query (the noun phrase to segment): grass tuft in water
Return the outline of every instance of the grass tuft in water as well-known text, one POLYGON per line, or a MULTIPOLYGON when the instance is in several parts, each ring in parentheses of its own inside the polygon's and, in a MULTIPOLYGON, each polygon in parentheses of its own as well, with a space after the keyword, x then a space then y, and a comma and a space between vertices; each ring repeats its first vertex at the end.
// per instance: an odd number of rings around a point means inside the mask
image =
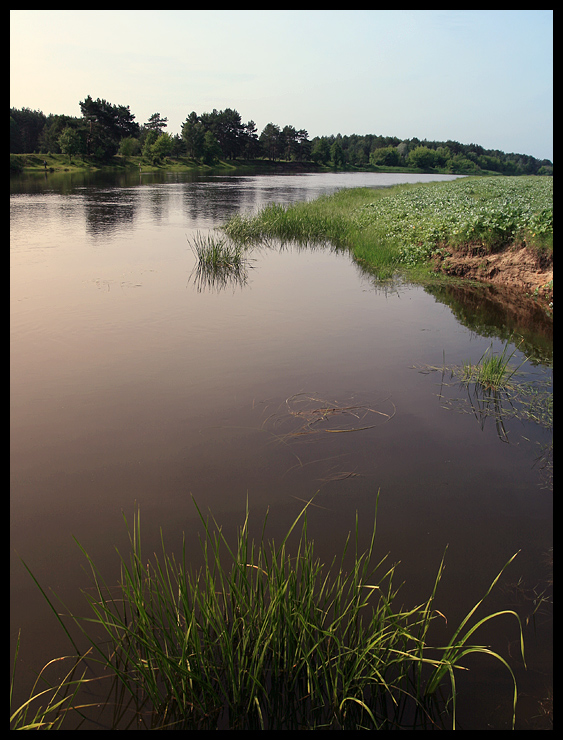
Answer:
MULTIPOLYGON (((428 729, 442 728, 446 716, 451 717, 451 729, 456 729, 456 673, 463 658, 474 652, 488 654, 505 666, 514 681, 514 714, 516 703, 516 681, 507 661, 491 649, 469 643, 477 629, 489 620, 508 613, 521 623, 515 611, 501 611, 469 624, 483 599, 472 608, 445 647, 430 646, 427 635, 432 621, 441 615, 433 605, 445 562, 442 558, 430 598, 412 609, 395 607, 394 567, 374 561, 375 521, 369 546, 363 554, 358 548, 358 523, 354 538, 346 538, 341 555, 326 568, 314 553, 314 543, 307 534, 307 504, 279 544, 265 539, 266 520, 258 543, 250 539, 248 513, 233 544, 214 521, 212 526, 197 509, 206 532, 201 542, 203 567, 192 573, 183 552, 179 560, 167 552, 162 540, 162 557, 146 558, 141 549, 140 512, 136 510, 132 531, 127 524, 131 548, 129 558, 121 557, 122 575, 118 593, 106 583, 83 547, 93 575, 94 591, 85 593, 94 616, 73 619, 90 641, 97 661, 118 680, 140 708, 138 719, 154 729, 428 729), (104 644, 89 635, 92 628, 102 627, 106 636, 104 644)), ((499 580, 502 570, 485 595, 484 599, 499 580)))
POLYGON ((250 260, 248 256, 248 245, 236 243, 228 237, 215 233, 203 234, 198 231, 189 241, 190 247, 198 260, 190 276, 199 292, 206 290, 221 290, 229 286, 242 287, 247 283, 250 260))
POLYGON ((467 362, 463 364, 463 370, 461 376, 462 382, 470 382, 477 383, 485 388, 497 389, 501 389, 506 387, 511 379, 519 369, 527 361, 526 357, 518 367, 511 366, 510 362, 518 350, 518 345, 509 355, 508 350, 510 341, 508 341, 500 354, 493 353, 492 344, 485 351, 476 365, 467 362))
POLYGON ((198 231, 191 239, 187 238, 189 243, 200 264, 213 268, 231 268, 240 267, 245 257, 245 251, 242 245, 234 243, 231 239, 215 234, 203 234, 198 231))

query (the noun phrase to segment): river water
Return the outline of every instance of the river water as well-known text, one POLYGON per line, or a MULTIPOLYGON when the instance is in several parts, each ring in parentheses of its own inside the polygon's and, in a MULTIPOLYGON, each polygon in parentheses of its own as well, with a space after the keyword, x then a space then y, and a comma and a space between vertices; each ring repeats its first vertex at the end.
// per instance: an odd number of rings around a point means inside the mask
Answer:
MULTIPOLYGON (((446 546, 446 568, 435 606, 449 618, 442 640, 484 594, 508 558, 521 551, 479 613, 515 608, 525 622, 527 671, 518 656, 516 625, 504 617, 486 629, 481 639, 507 658, 516 674, 521 695, 517 729, 542 728, 542 712, 551 691, 551 603, 542 604, 533 615, 538 594, 549 588, 552 539, 551 429, 513 412, 510 400, 499 400, 502 413, 485 413, 485 401, 434 367, 478 361, 488 347, 500 352, 512 334, 525 340, 513 356, 525 382, 550 383, 552 360, 552 322, 528 307, 514 315, 487 289, 420 287, 399 281, 380 285, 340 251, 271 244, 255 250, 243 278, 210 285, 197 279, 190 241, 225 222, 232 214, 253 212, 266 203, 305 200, 346 187, 378 186, 437 177, 377 174, 202 176, 180 174, 78 175, 68 173, 11 179, 11 649, 21 628, 18 699, 30 688, 31 674, 52 658, 70 653, 69 642, 19 559, 23 559, 45 589, 52 589, 72 611, 84 611, 81 590, 90 584, 75 536, 110 582, 116 583, 120 567, 115 549, 128 552, 122 513, 130 520, 138 503, 146 554, 159 548, 160 528, 170 549, 178 551, 185 531, 189 556, 198 559, 198 520, 192 498, 231 532, 242 522, 247 503, 258 535, 267 510, 270 535, 279 537, 315 493, 308 521, 320 558, 330 563, 359 516, 361 538, 369 538, 379 491, 376 550, 399 564, 400 600, 410 607, 428 597, 446 546)), ((459 679, 459 720, 464 729, 509 729, 512 689, 507 670, 481 656, 459 679)))

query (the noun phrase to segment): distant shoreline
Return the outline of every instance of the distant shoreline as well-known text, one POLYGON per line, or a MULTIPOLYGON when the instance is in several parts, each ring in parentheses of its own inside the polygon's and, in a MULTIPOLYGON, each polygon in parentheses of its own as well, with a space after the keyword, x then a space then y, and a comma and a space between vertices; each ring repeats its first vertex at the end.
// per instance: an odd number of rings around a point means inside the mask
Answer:
MULTIPOLYGON (((258 159, 248 160, 219 160, 211 165, 207 165, 187 157, 167 157, 162 163, 155 165, 145 162, 141 156, 124 157, 117 154, 110 162, 96 163, 75 157, 70 162, 67 155, 59 154, 10 154, 10 174, 22 174, 42 172, 52 173, 98 171, 138 171, 147 172, 182 171, 197 171, 206 172, 220 170, 226 172, 285 172, 289 173, 342 172, 377 172, 422 174, 420 173, 443 174, 471 174, 447 172, 445 168, 426 169, 407 167, 363 166, 336 167, 308 162, 258 159)), ((497 177, 499 173, 484 171, 482 176, 493 175, 497 177)))

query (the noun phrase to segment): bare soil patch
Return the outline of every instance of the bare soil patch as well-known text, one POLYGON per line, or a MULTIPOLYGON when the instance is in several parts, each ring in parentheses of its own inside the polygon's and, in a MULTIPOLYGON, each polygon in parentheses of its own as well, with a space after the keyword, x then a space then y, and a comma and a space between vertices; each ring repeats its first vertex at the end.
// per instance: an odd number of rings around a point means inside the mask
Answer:
POLYGON ((553 257, 539 256, 525 247, 508 247, 495 253, 485 253, 482 249, 469 247, 463 250, 456 250, 446 247, 441 249, 441 254, 435 257, 435 270, 446 274, 499 285, 533 296, 547 308, 552 308, 553 298, 553 257))

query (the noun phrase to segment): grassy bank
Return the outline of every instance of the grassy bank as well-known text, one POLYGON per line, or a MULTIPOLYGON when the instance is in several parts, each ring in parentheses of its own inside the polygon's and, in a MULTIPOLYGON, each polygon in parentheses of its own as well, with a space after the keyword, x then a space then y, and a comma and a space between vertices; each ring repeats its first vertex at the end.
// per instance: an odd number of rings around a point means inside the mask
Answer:
MULTIPOLYGON (((131 549, 128 557, 122 557, 120 588, 106 582, 84 550, 92 571, 94 587, 85 592, 92 614, 74 621, 91 642, 91 659, 118 682, 111 701, 121 694, 121 706, 114 706, 115 715, 122 718, 128 706, 133 726, 139 721, 150 729, 312 729, 455 729, 456 686, 454 676, 465 656, 481 652, 499 661, 515 679, 507 662, 499 654, 473 643, 475 631, 489 620, 506 613, 521 622, 514 611, 503 611, 474 620, 475 612, 500 578, 500 572, 482 599, 469 612, 445 645, 433 646, 428 638, 431 621, 444 616, 433 606, 444 563, 439 564, 434 588, 425 602, 411 609, 396 606, 397 589, 393 584, 395 566, 374 559, 375 523, 367 551, 358 550, 358 525, 330 566, 324 566, 314 554, 314 544, 307 534, 306 506, 280 542, 266 541, 263 524, 261 541, 250 540, 248 512, 234 543, 200 514, 205 533, 202 542, 203 567, 195 573, 182 555, 178 560, 162 546, 162 557, 142 555, 139 511, 129 532, 131 549), (101 625, 105 641, 88 636, 101 625)), ((45 709, 38 712, 33 702, 13 711, 11 729, 60 727, 66 712, 87 712, 80 690, 86 674, 82 663, 78 678, 72 673, 39 699, 45 709)))
MULTIPOLYGON (((60 172, 65 171, 98 170, 138 170, 140 166, 145 172, 154 171, 162 171, 221 170, 252 173, 267 172, 299 173, 306 172, 374 172, 418 174, 424 172, 445 173, 445 170, 425 170, 413 167, 357 166, 336 167, 330 164, 319 164, 312 161, 303 162, 279 160, 273 161, 266 159, 234 160, 218 160, 211 164, 204 164, 200 161, 183 156, 179 157, 165 157, 160 163, 152 164, 139 155, 126 157, 119 155, 104 163, 86 159, 76 156, 71 159, 65 154, 10 154, 10 173, 45 171, 45 161, 48 171, 60 172)), ((494 175, 497 173, 491 172, 486 174, 494 175)))
MULTIPOLYGON (((151 164, 139 156, 125 157, 118 155, 103 163, 87 159, 85 160, 78 156, 70 158, 66 155, 60 154, 10 154, 10 173, 27 172, 68 172, 109 170, 138 171, 140 167, 144 172, 168 170, 173 171, 183 171, 211 168, 187 157, 175 158, 166 158, 159 164, 151 164)), ((215 166, 233 170, 233 166, 226 162, 217 162, 215 166)))
POLYGON ((310 202, 287 206, 269 205, 254 217, 235 216, 224 227, 231 238, 245 242, 260 241, 269 237, 315 243, 326 241, 336 247, 349 249, 355 260, 371 269, 381 277, 389 277, 397 271, 419 269, 428 264, 434 254, 444 247, 488 254, 513 245, 523 245, 540 258, 551 258, 553 247, 553 179, 533 177, 500 177, 496 178, 462 178, 454 181, 404 185, 379 189, 366 188, 345 190, 310 202))

